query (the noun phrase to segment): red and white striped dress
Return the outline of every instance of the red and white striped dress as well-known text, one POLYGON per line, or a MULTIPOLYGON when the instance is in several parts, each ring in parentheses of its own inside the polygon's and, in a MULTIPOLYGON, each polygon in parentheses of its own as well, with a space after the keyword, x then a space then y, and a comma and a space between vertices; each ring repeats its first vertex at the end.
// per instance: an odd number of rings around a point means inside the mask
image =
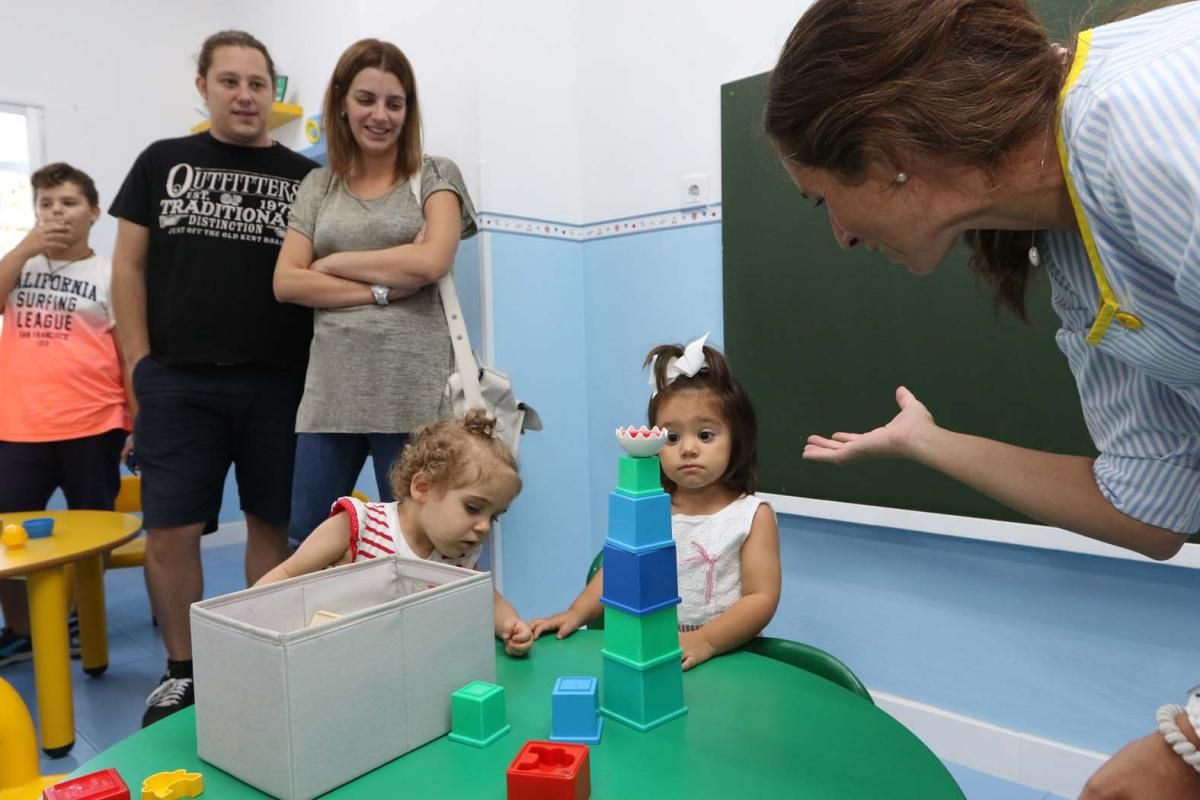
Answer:
MULTIPOLYGON (((400 557, 421 560, 408 544, 402 532, 397 512, 399 502, 373 503, 364 503, 352 497, 340 497, 332 506, 330 516, 345 512, 349 518, 351 532, 349 546, 352 562, 395 555, 400 557)), ((434 549, 426 560, 451 564, 470 569, 474 568, 479 557, 482 543, 460 557, 447 556, 434 549)))

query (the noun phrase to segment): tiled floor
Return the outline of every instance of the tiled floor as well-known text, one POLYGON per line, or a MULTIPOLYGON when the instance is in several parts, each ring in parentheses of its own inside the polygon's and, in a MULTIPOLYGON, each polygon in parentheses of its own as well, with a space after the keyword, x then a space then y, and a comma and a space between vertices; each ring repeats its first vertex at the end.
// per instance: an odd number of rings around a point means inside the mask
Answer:
MULTIPOLYGON (((78 661, 72 661, 77 738, 74 749, 68 757, 54 760, 42 756, 42 773, 69 772, 139 728, 145 700, 164 670, 166 653, 151 620, 141 569, 120 569, 106 573, 110 665, 106 673, 96 680, 83 674, 78 661)), ((223 531, 204 538, 202 552, 205 574, 205 596, 214 596, 244 588, 242 560, 244 547, 236 537, 223 531)), ((946 764, 969 800, 1058 800, 1056 796, 954 764, 946 764)), ((0 669, 0 676, 12 683, 36 717, 32 662, 28 662, 0 669)))

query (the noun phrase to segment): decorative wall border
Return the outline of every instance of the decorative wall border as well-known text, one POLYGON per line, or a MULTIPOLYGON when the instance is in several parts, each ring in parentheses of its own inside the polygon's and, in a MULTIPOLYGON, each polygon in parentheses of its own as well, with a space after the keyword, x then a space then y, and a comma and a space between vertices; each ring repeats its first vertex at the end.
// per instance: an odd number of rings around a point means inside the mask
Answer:
POLYGON ((576 225, 571 223, 490 212, 478 214, 480 232, 494 232, 572 241, 588 241, 679 228, 721 223, 722 217, 721 203, 711 205, 677 209, 576 225))

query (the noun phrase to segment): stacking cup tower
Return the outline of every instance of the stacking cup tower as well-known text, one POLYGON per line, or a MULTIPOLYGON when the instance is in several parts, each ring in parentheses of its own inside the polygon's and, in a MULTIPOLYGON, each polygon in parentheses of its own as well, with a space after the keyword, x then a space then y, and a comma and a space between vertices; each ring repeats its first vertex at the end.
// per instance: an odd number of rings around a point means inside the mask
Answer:
POLYGON ((671 531, 671 502, 661 485, 658 452, 666 441, 667 430, 640 428, 617 428, 617 439, 625 453, 619 460, 617 489, 609 495, 609 525, 603 560, 603 592, 605 644, 603 651, 602 714, 643 732, 685 714, 677 612, 678 596, 676 551, 671 531))

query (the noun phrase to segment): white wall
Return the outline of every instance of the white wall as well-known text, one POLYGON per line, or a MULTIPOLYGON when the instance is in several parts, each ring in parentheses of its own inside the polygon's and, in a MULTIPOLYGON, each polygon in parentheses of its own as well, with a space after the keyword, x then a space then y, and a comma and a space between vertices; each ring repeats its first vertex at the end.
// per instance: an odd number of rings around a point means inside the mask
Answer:
POLYGON ((764 0, 743 4, 718 0, 647 2, 616 0, 610 3, 584 3, 580 23, 580 98, 584 221, 593 221, 682 207, 681 176, 699 171, 709 175, 709 202, 720 201, 720 84, 771 69, 791 28, 809 3, 805 0, 764 0))
POLYGON ((485 184, 482 208, 487 211, 578 224, 681 207, 681 176, 700 171, 710 175, 709 202, 720 201, 720 84, 770 69, 788 33, 808 4, 807 0, 764 0, 745 6, 721 0, 646 2, 642 0, 616 0, 606 3, 553 3, 546 0, 521 0, 482 6, 483 71, 480 96, 485 184))
MULTIPOLYGON (((192 108, 199 99, 192 84, 196 56, 213 6, 210 2, 164 3, 147 0, 128 0, 121 2, 5 3, 0 24, 4 33, 0 56, 0 101, 42 106, 46 161, 67 160, 95 178, 103 208, 107 209, 136 155, 153 139, 185 134, 197 118, 192 108)), ((92 244, 99 253, 110 254, 117 226, 106 213, 93 231, 92 244)))
MULTIPOLYGON (((499 4, 468 0, 351 1, 334 6, 314 0, 204 0, 167 4, 145 0, 92 4, 78 0, 67 5, 6 3, 3 29, 16 32, 0 50, 0 100, 44 106, 47 158, 73 161, 94 175, 107 206, 135 155, 153 139, 184 134, 198 119, 192 78, 199 45, 207 34, 227 26, 249 30, 269 45, 280 71, 290 76, 289 97, 304 106, 306 117, 317 113, 336 58, 353 40, 371 35, 395 42, 412 60, 421 91, 428 151, 456 159, 481 210, 578 223, 680 207, 680 176, 693 171, 710 174, 710 202, 720 199, 719 84, 768 69, 807 0, 765 0, 746 7, 715 0, 650 3, 622 0, 602 4, 524 0, 499 4)), ((274 132, 285 145, 307 147, 300 122, 274 132)), ((96 229, 94 245, 108 253, 116 228, 107 218, 96 229)))
POLYGON ((580 3, 521 0, 517 2, 484 3, 482 21, 483 70, 481 99, 485 185, 481 208, 485 211, 579 223, 582 210, 579 121, 580 105, 586 101, 580 94, 577 63, 586 40, 579 30, 580 3))
MULTIPOLYGON (((389 3, 382 0, 353 0, 335 5, 313 0, 264 0, 252 4, 233 0, 217 0, 208 26, 214 30, 230 27, 243 28, 260 38, 270 49, 279 73, 289 75, 288 101, 303 105, 306 118, 320 113, 324 95, 338 57, 351 43, 366 37, 383 39, 397 45, 411 61, 417 80, 427 152, 450 157, 461 167, 473 197, 479 193, 480 109, 479 79, 482 54, 477 0, 455 0, 449 3, 432 0, 407 0, 403 3, 389 3)), ((285 145, 301 150, 308 146, 301 120, 276 130, 275 135, 285 145)))
MULTIPOLYGON (((336 58, 351 42, 369 35, 398 44, 413 63, 421 95, 427 151, 452 157, 461 167, 473 195, 479 191, 481 35, 477 0, 410 0, 400 5, 370 0, 331 5, 310 0, 245 3, 234 0, 192 0, 170 4, 148 0, 104 3, 75 1, 67 4, 5 3, 2 22, 6 42, 0 50, 0 101, 43 107, 46 160, 67 160, 94 176, 106 209, 138 152, 155 139, 183 135, 201 118, 193 108, 201 102, 194 88, 195 60, 204 37, 223 28, 245 29, 262 39, 271 51, 279 71, 289 75, 289 98, 304 106, 306 117, 318 113, 336 58)), ((106 214, 93 232, 93 247, 110 254, 116 226, 106 214)), ((302 121, 285 126, 272 133, 283 143, 298 150, 307 146, 302 121)))

